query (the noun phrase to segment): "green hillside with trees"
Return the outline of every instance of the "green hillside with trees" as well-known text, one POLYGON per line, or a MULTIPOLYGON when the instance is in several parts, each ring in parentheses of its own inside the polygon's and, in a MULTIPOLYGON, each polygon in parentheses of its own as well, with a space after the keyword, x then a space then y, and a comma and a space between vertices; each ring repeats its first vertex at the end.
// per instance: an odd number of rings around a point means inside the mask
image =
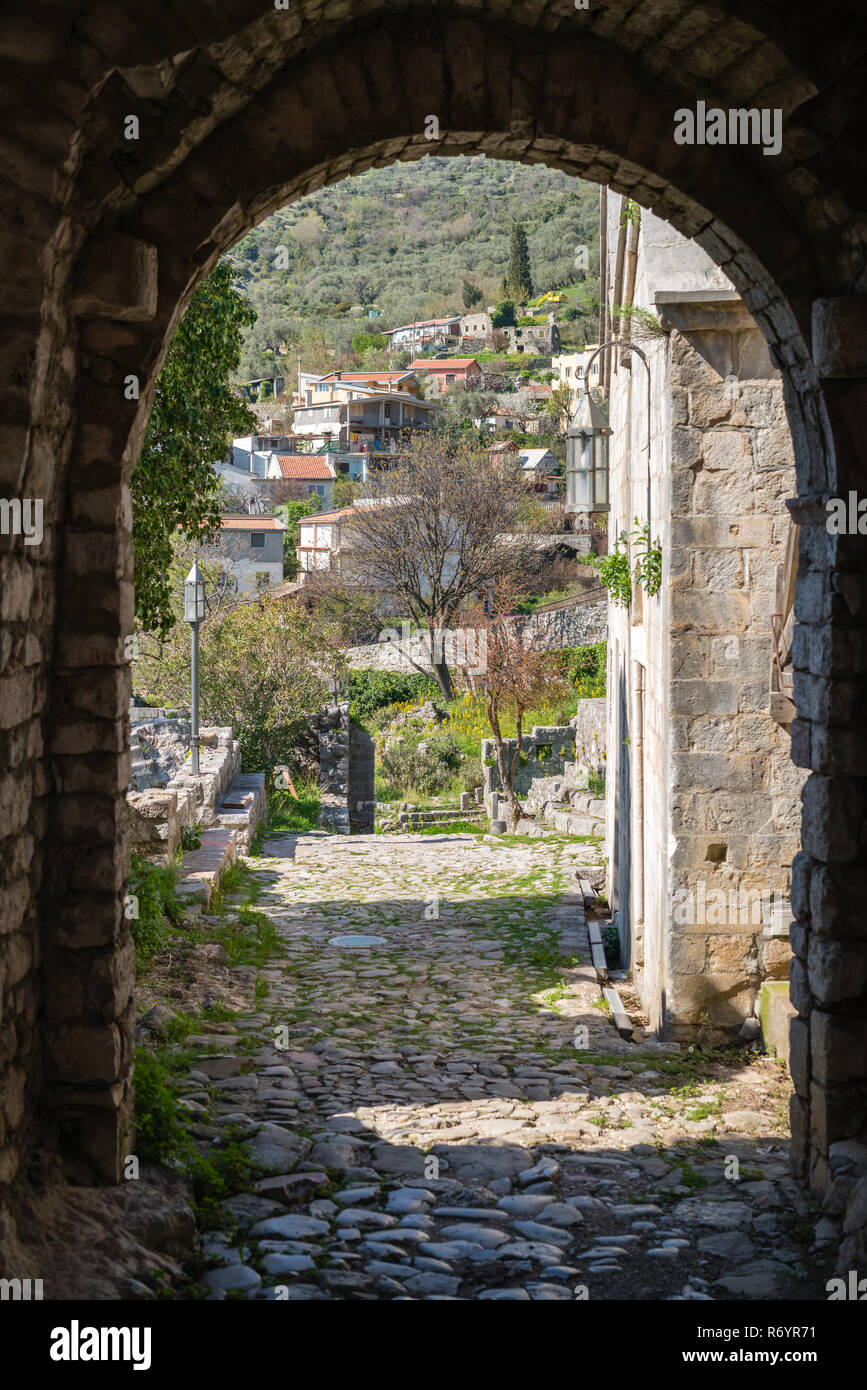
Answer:
MULTIPOLYGON (((563 316, 571 339, 593 338, 598 285, 598 188, 557 171, 480 158, 430 158, 371 171, 321 190, 277 212, 241 240, 231 253, 234 283, 259 316, 246 334, 239 379, 270 375, 301 352, 305 367, 325 369, 335 355, 353 351, 353 338, 421 318, 464 312, 469 304, 482 307, 504 300, 507 285, 531 285, 534 295, 569 286, 569 303, 563 316), (576 248, 587 246, 590 271, 576 270, 576 248), (369 307, 379 309, 379 318, 367 319, 369 307)), ((377 354, 377 342, 355 343, 356 355, 377 354)))

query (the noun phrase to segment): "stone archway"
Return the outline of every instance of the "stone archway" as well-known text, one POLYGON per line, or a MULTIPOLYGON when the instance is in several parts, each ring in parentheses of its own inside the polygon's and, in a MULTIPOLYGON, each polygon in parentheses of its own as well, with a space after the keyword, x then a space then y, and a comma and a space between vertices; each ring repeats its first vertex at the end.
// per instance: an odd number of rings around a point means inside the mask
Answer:
POLYGON ((265 9, 260 2, 180 3, 145 14, 122 0, 97 5, 67 2, 36 23, 23 12, 4 21, 0 52, 15 112, 1 150, 6 315, 0 475, 6 496, 45 499, 43 544, 1 538, 0 728, 5 841, 0 840, 0 1068, 0 1182, 11 1179, 34 1142, 62 1154, 73 1177, 116 1180, 128 1119, 133 959, 122 910, 126 868, 121 815, 128 770, 128 672, 122 656, 133 613, 128 489, 163 352, 197 282, 244 231, 276 207, 346 174, 399 159, 478 152, 556 167, 627 193, 699 241, 733 281, 764 332, 783 377, 797 461, 801 559, 797 599, 795 761, 813 771, 804 795, 803 851, 795 865, 794 1076, 793 1130, 800 1172, 821 1187, 829 1144, 865 1132, 867 940, 859 902, 867 747, 857 723, 864 682, 865 562, 856 538, 830 538, 823 527, 825 496, 857 487, 866 449, 858 428, 866 402, 864 211, 855 133, 864 32, 848 17, 839 46, 826 45, 836 0, 817 14, 803 2, 783 13, 751 0, 736 9, 680 0, 605 0, 582 12, 568 0, 490 0, 483 17, 469 0, 422 4, 361 0, 265 9), (672 139, 674 110, 697 102, 781 107, 785 134, 782 155, 767 161, 758 149, 677 146, 672 139), (440 139, 425 138, 428 116, 438 119, 440 139))

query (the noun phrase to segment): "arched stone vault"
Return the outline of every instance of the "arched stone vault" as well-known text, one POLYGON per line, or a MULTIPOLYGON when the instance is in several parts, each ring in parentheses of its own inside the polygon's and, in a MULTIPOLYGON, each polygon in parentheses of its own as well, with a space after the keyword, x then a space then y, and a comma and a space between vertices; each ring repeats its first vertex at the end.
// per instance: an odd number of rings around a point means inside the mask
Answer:
POLYGON ((821 1186, 829 1144, 867 1127, 867 876, 863 863, 867 743, 860 727, 866 665, 863 540, 826 535, 823 497, 858 485, 864 474, 867 355, 865 207, 860 126, 867 22, 850 3, 694 3, 690 0, 593 0, 585 12, 568 0, 433 0, 294 0, 286 11, 259 0, 102 0, 6 5, 0 27, 2 297, 6 319, 0 358, 0 488, 4 496, 45 499, 45 538, 38 547, 0 536, 0 998, 0 1183, 11 1179, 34 1146, 62 1154, 73 1176, 116 1180, 128 1125, 133 959, 122 907, 127 868, 121 814, 129 770, 125 636, 133 630, 129 486, 163 352, 197 282, 247 229, 277 207, 330 181, 402 158, 479 153, 552 166, 625 192, 700 242, 737 285, 782 370, 797 462, 801 535, 793 756, 814 772, 805 789, 804 848, 795 869, 793 1124, 799 1170, 821 1186), (676 146, 674 111, 703 99, 708 105, 781 107, 784 152, 769 159, 758 149, 676 146), (141 379, 140 402, 124 399, 124 377, 141 379), (425 139, 425 118, 437 115, 442 139, 425 139), (139 117, 139 140, 124 139, 126 116, 139 117))

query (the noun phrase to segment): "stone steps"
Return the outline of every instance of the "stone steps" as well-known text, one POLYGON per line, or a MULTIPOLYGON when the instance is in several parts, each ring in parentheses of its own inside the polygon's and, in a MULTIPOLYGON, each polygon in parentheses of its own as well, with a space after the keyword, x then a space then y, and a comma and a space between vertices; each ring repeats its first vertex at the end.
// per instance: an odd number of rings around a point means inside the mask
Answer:
POLYGON ((248 852, 257 827, 267 814, 267 802, 264 773, 238 775, 217 803, 215 809, 216 825, 202 831, 200 849, 190 851, 183 856, 176 891, 186 901, 198 901, 208 906, 227 866, 239 856, 248 852))

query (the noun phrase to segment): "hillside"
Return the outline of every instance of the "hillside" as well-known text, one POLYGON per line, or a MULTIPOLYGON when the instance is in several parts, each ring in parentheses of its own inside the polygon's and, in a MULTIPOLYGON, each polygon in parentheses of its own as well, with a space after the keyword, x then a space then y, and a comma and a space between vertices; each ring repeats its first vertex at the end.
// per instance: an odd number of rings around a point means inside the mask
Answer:
MULTIPOLYGON (((571 286, 570 301, 580 307, 592 306, 598 287, 598 188, 556 171, 481 158, 428 159, 371 171, 319 191, 279 211, 248 234, 231 252, 237 284, 260 317, 248 334, 240 376, 246 378, 271 373, 282 346, 291 358, 300 348, 306 361, 349 351, 353 333, 464 310, 462 288, 465 277, 478 286, 488 304, 502 297, 501 284, 508 260, 510 228, 516 219, 526 226, 535 292, 571 286), (587 246, 589 267, 585 280, 576 268, 577 247, 587 246), (381 316, 372 322, 350 310, 356 305, 376 306, 381 316)), ((584 323, 592 335, 591 309, 584 323)))

